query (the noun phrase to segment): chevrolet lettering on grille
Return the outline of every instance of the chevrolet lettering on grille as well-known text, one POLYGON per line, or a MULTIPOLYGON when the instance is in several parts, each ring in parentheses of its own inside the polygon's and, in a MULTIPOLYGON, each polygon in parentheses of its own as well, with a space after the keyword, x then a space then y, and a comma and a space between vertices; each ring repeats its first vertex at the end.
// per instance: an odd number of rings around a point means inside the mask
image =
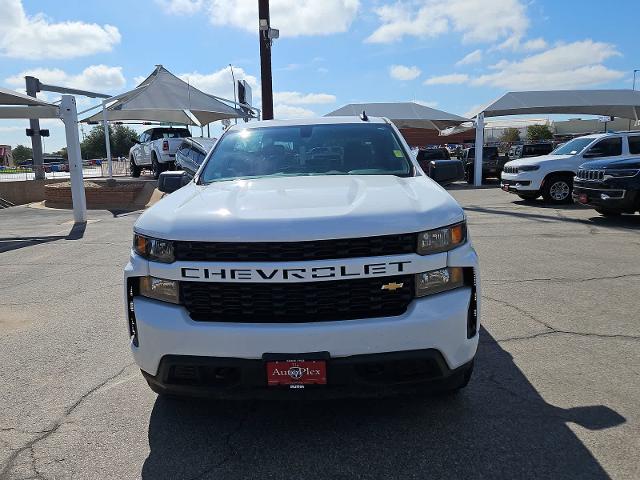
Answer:
POLYGON ((411 260, 399 261, 370 263, 362 265, 334 265, 294 268, 227 268, 205 267, 181 267, 180 272, 182 279, 189 281, 200 281, 227 282, 240 281, 263 282, 279 282, 330 279, 354 279, 360 277, 397 275, 408 271, 411 260))

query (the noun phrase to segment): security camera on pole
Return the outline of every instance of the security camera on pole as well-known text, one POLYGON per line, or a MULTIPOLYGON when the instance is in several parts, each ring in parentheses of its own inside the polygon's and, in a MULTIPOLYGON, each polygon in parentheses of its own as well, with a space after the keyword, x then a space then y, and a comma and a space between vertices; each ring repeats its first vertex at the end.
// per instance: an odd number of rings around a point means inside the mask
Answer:
POLYGON ((262 109, 262 120, 273 120, 273 105, 272 82, 271 55, 271 47, 274 39, 279 38, 279 30, 270 28, 269 0, 258 0, 259 12, 259 35, 260 47, 261 69, 262 109))

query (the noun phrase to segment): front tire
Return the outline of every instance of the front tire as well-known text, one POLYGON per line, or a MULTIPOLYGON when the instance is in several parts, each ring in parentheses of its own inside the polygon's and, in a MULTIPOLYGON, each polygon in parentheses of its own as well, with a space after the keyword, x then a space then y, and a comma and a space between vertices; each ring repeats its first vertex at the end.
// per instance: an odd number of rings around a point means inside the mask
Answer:
POLYGON ((470 366, 461 371, 456 373, 451 377, 445 381, 445 383, 439 393, 442 395, 448 395, 446 396, 455 395, 458 393, 468 385, 472 377, 474 363, 472 362, 470 366))
POLYGON ((132 177, 136 178, 140 176, 141 172, 141 167, 137 166, 135 162, 135 160, 133 156, 131 156, 130 159, 130 172, 132 177))
POLYGON ((152 157, 152 167, 153 177, 154 179, 158 179, 163 170, 162 165, 159 163, 155 154, 153 154, 152 157))
POLYGON ((552 204, 563 204, 572 202, 572 197, 571 197, 573 185, 570 177, 562 175, 550 175, 544 182, 542 190, 542 195, 545 201, 552 204))
POLYGON ((465 170, 465 179, 468 184, 473 184, 474 182, 474 172, 472 167, 467 167, 465 170))

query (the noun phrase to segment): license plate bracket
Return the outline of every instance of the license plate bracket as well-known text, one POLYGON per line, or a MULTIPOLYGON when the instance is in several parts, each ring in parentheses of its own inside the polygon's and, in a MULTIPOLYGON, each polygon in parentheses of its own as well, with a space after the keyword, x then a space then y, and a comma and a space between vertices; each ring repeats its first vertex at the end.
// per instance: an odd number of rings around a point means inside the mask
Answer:
POLYGON ((303 388, 310 385, 327 385, 327 361, 329 357, 328 352, 318 352, 316 353, 294 354, 266 354, 262 356, 265 363, 265 371, 267 379, 267 386, 272 387, 276 387, 280 386, 292 388, 303 388))

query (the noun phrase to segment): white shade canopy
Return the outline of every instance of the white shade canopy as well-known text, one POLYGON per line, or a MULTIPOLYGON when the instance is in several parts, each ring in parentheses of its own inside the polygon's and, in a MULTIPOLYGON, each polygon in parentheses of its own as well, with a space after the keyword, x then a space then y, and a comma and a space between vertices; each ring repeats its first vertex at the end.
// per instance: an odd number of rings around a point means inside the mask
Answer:
POLYGON ((469 122, 469 119, 453 114, 432 108, 413 102, 390 102, 386 103, 356 103, 348 104, 324 116, 356 116, 361 115, 364 110, 368 116, 379 117, 385 117, 392 121, 399 128, 417 128, 439 130, 458 125, 465 122, 469 122))
POLYGON ((509 115, 538 114, 577 114, 609 116, 638 120, 640 116, 640 91, 618 89, 620 90, 562 90, 509 92, 484 107, 478 109, 474 116, 483 111, 485 117, 491 117, 509 115))
POLYGON ((57 118, 59 115, 59 108, 55 105, 21 93, 8 89, 0 87, 0 118, 7 119, 44 118, 57 118))
MULTIPOLYGON (((109 121, 151 121, 189 125, 204 125, 221 119, 240 118, 246 117, 246 113, 232 107, 192 86, 165 69, 162 65, 158 65, 154 71, 142 82, 135 89, 107 100, 107 117, 109 121)), ((82 120, 84 122, 97 122, 102 120, 102 113, 99 112, 82 120)))

